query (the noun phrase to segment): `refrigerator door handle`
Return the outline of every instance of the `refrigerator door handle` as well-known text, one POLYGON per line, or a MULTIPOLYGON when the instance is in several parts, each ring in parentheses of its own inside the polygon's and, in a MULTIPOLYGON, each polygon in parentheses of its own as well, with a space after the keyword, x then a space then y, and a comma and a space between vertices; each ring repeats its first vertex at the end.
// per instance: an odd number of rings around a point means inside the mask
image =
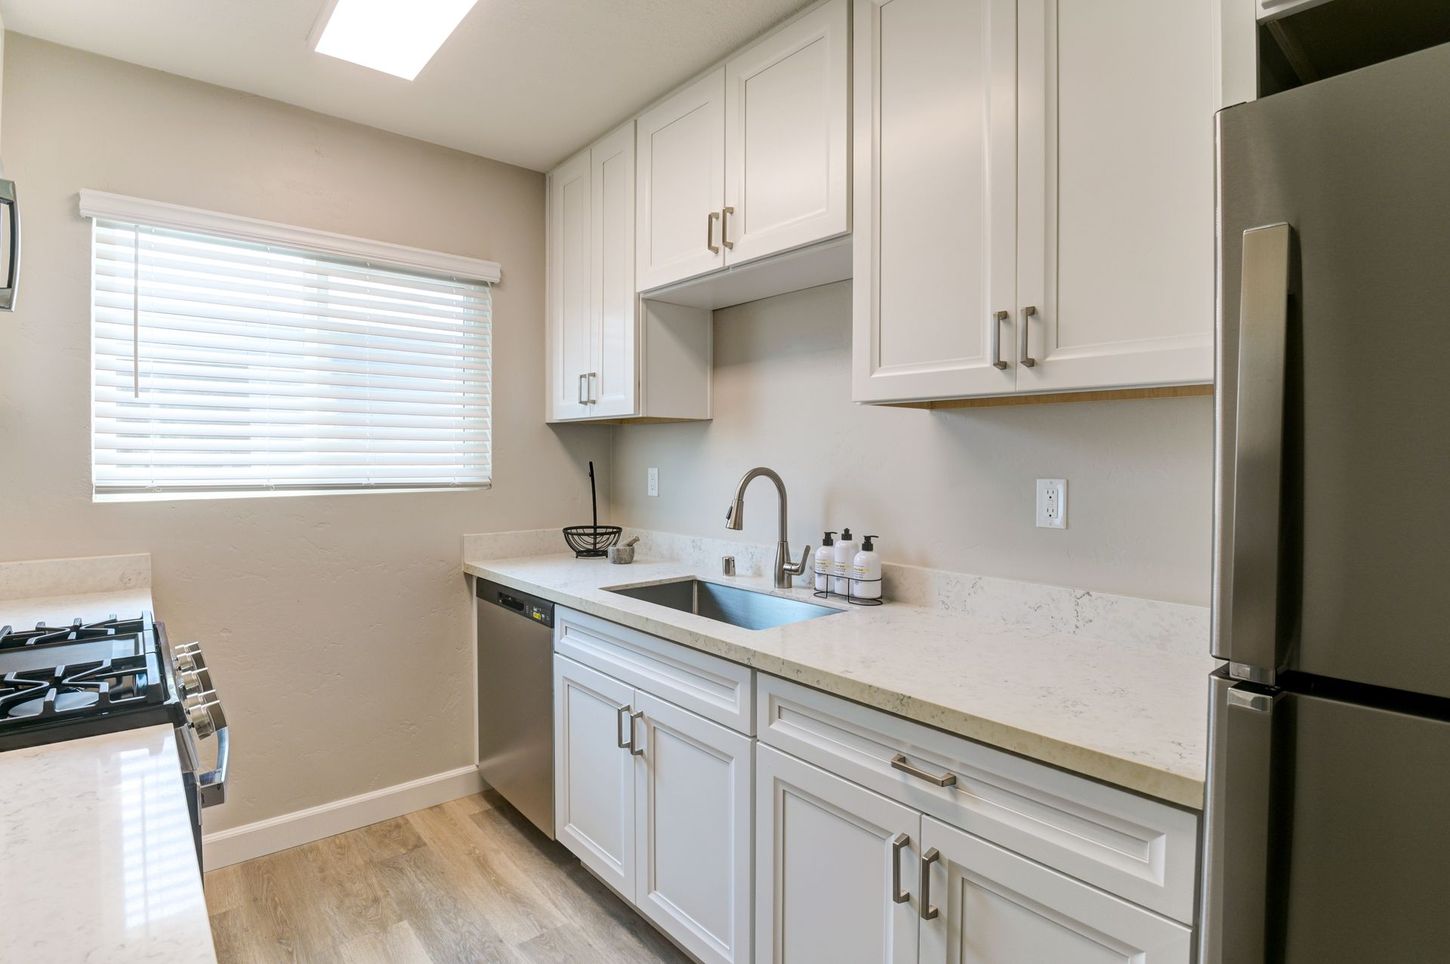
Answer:
POLYGON ((1238 371, 1238 395, 1234 465, 1233 555, 1230 561, 1231 611, 1215 613, 1219 626, 1228 628, 1227 652, 1232 677, 1272 685, 1278 665, 1278 609, 1286 360, 1293 233, 1288 223, 1277 223, 1243 231, 1238 371))
POLYGON ((1225 743, 1226 765, 1222 811, 1214 817, 1212 832, 1222 836, 1223 860, 1219 870, 1222 898, 1221 961, 1236 964, 1261 964, 1267 959, 1270 930, 1270 873, 1274 811, 1273 780, 1275 708, 1280 696, 1235 686, 1225 692, 1225 743))
POLYGON ((20 232, 20 215, 15 183, 8 180, 0 180, 0 205, 8 209, 8 224, 9 224, 6 265, 3 287, 0 287, 0 310, 11 311, 15 309, 18 286, 18 277, 21 239, 20 232))

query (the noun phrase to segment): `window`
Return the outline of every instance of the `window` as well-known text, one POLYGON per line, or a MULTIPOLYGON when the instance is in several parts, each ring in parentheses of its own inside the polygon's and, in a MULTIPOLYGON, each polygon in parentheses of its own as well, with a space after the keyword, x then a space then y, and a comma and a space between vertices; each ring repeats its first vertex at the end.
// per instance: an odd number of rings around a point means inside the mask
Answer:
POLYGON ((93 310, 93 473, 96 498, 133 498, 155 495, 478 487, 490 481, 490 280, 497 280, 497 265, 84 191, 81 212, 94 217, 92 268, 93 310), (446 270, 419 270, 430 259, 446 270))

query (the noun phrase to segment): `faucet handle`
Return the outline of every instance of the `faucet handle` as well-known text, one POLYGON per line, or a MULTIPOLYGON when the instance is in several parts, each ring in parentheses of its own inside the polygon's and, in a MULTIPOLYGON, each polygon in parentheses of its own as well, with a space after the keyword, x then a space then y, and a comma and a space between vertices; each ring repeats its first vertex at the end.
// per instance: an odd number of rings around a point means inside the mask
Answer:
POLYGON ((784 567, 786 573, 793 575, 800 575, 805 573, 812 554, 812 545, 807 545, 802 553, 800 563, 786 563, 784 567))

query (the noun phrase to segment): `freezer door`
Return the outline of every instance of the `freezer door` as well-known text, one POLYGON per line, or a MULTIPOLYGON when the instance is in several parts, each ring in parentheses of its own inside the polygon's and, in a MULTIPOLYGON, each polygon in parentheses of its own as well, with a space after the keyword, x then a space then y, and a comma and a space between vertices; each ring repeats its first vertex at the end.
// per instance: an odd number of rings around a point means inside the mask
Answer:
POLYGON ((1222 111, 1219 115, 1219 288, 1214 655, 1230 661, 1235 677, 1271 684, 1286 669, 1439 696, 1450 696, 1450 595, 1442 587, 1450 566, 1450 515, 1438 503, 1450 474, 1450 117, 1449 44, 1222 111))
POLYGON ((1450 811, 1450 722, 1351 703, 1329 696, 1267 691, 1222 678, 1215 680, 1206 854, 1208 865, 1201 930, 1202 964, 1450 961, 1450 834, 1445 831, 1445 814, 1450 811))

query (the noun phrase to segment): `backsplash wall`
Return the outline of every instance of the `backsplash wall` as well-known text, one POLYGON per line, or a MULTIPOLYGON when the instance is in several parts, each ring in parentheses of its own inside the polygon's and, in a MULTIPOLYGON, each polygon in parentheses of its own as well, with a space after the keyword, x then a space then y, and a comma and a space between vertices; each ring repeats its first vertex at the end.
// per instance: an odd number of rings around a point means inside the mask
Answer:
POLYGON ((818 544, 824 527, 879 534, 883 559, 892 562, 1202 605, 1210 591, 1212 399, 1200 397, 933 411, 862 406, 850 402, 850 282, 843 282, 718 311, 714 323, 714 421, 617 428, 612 459, 614 522, 650 529, 759 542, 775 539, 775 495, 767 480, 751 483, 743 533, 725 531, 724 512, 738 479, 750 466, 767 465, 779 471, 788 486, 792 548, 818 544), (1068 479, 1068 529, 1037 529, 1034 524, 1036 478, 1068 479), (647 469, 660 469, 660 496, 646 495, 647 469))

